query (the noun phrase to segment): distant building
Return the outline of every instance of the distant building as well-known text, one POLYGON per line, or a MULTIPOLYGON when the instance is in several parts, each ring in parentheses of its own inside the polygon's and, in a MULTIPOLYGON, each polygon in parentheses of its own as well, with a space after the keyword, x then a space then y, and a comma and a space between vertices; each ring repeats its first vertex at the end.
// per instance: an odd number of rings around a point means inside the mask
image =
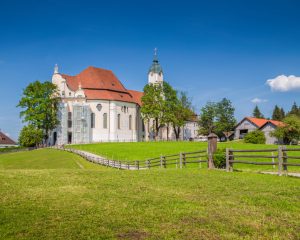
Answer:
POLYGON ((243 139, 246 134, 252 131, 256 130, 260 130, 265 133, 266 140, 266 144, 280 144, 282 141, 276 138, 271 136, 271 132, 272 132, 279 126, 283 125, 283 123, 279 121, 264 119, 250 117, 246 117, 241 121, 239 122, 235 128, 234 135, 234 140, 243 139))
POLYGON ((13 147, 15 147, 19 145, 9 137, 2 132, 0 130, 0 148, 13 147))

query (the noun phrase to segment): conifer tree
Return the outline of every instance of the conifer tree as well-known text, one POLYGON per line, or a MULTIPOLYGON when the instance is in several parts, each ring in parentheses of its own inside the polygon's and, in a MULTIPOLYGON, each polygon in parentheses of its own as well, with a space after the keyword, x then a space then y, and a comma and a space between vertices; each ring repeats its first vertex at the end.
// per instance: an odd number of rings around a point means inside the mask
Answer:
POLYGON ((282 121, 284 119, 285 115, 283 108, 279 108, 276 104, 275 107, 273 111, 272 118, 273 120, 282 121))
POLYGON ((299 117, 300 117, 300 107, 298 107, 296 102, 294 102, 289 113, 287 114, 290 115, 295 115, 299 117))
POLYGON ((253 117, 258 118, 264 118, 264 116, 260 111, 257 105, 256 106, 253 111, 253 117))

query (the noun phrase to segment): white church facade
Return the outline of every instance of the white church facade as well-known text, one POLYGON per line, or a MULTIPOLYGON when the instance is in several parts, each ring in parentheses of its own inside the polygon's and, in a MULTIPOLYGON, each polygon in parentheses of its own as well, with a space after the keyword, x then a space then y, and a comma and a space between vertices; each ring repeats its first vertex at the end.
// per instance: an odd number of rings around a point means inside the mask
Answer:
MULTIPOLYGON (((57 65, 55 66, 54 73, 52 77, 52 83, 58 87, 58 93, 61 99, 59 107, 58 116, 60 123, 53 131, 50 136, 49 141, 49 145, 76 144, 98 142, 123 142, 151 140, 151 133, 147 132, 143 122, 140 109, 142 105, 141 99, 143 95, 142 92, 126 89, 112 71, 94 67, 89 67, 78 74, 74 76, 59 73, 57 65)), ((148 83, 163 83, 163 72, 155 54, 153 62, 148 73, 148 83)), ((191 132, 188 127, 191 123, 189 121, 183 129, 181 139, 184 140, 192 136, 184 136, 184 132, 191 132)), ((160 136, 162 140, 166 140, 166 130, 162 128, 160 136)), ((169 139, 176 139, 171 130, 169 139)), ((195 137, 195 130, 193 129, 192 137, 195 137)), ((195 121, 192 124, 195 128, 195 121)))

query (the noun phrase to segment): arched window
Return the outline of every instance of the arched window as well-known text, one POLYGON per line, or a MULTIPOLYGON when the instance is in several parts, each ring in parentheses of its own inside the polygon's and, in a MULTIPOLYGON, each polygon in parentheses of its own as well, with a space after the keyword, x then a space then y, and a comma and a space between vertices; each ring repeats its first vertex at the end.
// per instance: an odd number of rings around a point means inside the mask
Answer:
POLYGON ((103 128, 106 129, 107 129, 107 113, 104 113, 103 116, 103 128))
POLYGON ((132 130, 132 115, 129 115, 129 130, 132 130))
POLYGON ((118 129, 121 129, 121 118, 120 114, 118 114, 117 119, 117 125, 118 129))
POLYGON ((91 113, 91 128, 95 128, 95 113, 91 113))

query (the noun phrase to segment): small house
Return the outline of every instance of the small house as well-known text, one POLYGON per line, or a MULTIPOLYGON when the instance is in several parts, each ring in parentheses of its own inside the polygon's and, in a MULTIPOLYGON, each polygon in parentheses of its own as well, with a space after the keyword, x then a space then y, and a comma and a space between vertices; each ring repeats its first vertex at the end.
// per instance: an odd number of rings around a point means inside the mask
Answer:
POLYGON ((16 147, 17 145, 18 144, 2 132, 0 130, 0 148, 12 147, 16 147))

